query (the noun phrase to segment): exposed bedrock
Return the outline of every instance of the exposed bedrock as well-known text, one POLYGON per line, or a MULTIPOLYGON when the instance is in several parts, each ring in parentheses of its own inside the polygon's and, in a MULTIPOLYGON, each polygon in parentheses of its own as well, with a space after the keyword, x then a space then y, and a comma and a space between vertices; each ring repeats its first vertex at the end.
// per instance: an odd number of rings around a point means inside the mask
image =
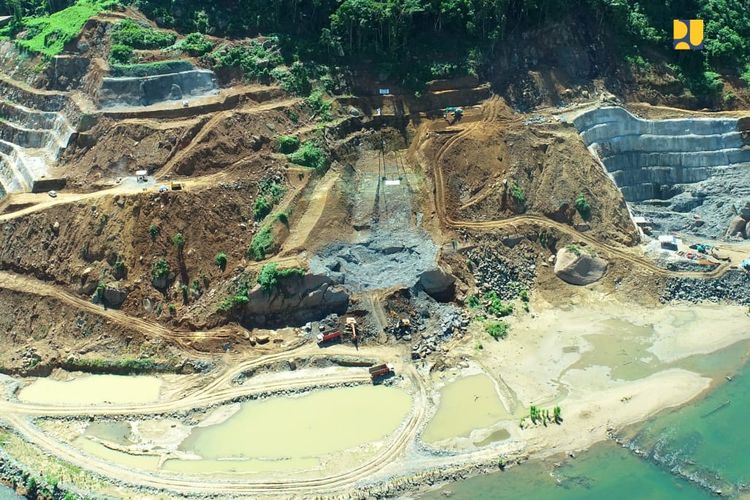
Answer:
POLYGON ((67 97, 61 94, 26 89, 0 76, 0 155, 0 199, 9 193, 34 190, 36 182, 47 176, 49 165, 55 162, 61 150, 66 147, 74 129, 63 112, 67 97))
POLYGON ((743 119, 729 118, 686 118, 662 120, 639 119, 621 107, 603 107, 583 113, 572 120, 592 154, 600 159, 628 202, 632 204, 636 212, 653 216, 662 230, 683 230, 706 236, 721 237, 735 213, 731 209, 731 205, 742 205, 750 195, 750 142, 743 130, 743 119), (700 224, 693 224, 694 220, 700 219, 700 224))
POLYGON ((108 77, 103 79, 99 98, 101 107, 132 106, 148 105, 169 100, 176 100, 188 97, 194 97, 213 94, 219 89, 215 74, 211 70, 194 69, 187 71, 141 77, 108 77))
POLYGON ((258 286, 249 293, 249 300, 242 312, 242 324, 249 327, 266 327, 299 326, 309 321, 319 320, 332 313, 342 314, 347 310, 349 302, 349 295, 340 287, 335 285, 331 279, 324 275, 308 274, 301 277, 293 276, 280 279, 278 286, 269 292, 258 286))

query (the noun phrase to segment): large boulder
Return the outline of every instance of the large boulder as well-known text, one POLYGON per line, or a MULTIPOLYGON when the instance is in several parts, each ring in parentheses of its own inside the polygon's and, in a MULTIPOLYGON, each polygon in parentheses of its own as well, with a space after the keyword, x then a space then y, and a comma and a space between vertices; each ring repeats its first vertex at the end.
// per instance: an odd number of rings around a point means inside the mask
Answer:
POLYGON ((106 306, 116 308, 121 306, 125 301, 128 295, 128 291, 112 285, 107 285, 100 294, 99 292, 95 292, 92 297, 93 303, 101 303, 106 306))
POLYGON ((733 237, 738 236, 742 238, 746 238, 746 227, 747 221, 740 216, 735 216, 730 223, 726 235, 728 237, 733 237))
POLYGON ((601 279, 606 272, 608 264, 606 260, 590 254, 580 248, 571 246, 559 250, 556 256, 554 271, 557 276, 564 281, 570 284, 577 285, 587 285, 595 282, 601 279))
POLYGON ((423 272, 420 276, 416 286, 420 288, 437 301, 442 302, 447 302, 453 300, 455 293, 455 278, 441 269, 436 268, 423 272))

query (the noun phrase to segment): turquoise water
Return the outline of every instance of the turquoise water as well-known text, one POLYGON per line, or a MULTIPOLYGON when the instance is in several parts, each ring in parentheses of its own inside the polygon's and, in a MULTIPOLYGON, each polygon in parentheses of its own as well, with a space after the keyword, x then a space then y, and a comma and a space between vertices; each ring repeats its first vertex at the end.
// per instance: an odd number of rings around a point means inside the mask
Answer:
POLYGON ((504 472, 477 477, 451 484, 438 491, 425 494, 422 498, 435 499, 448 497, 455 499, 513 499, 518 498, 567 500, 605 499, 610 500, 638 498, 658 500, 678 498, 685 499, 716 498, 709 492, 720 489, 727 496, 747 495, 750 487, 750 368, 747 364, 729 382, 725 383, 694 404, 663 414, 631 431, 627 449, 607 441, 557 468, 546 462, 527 463, 504 472))
POLYGON ((0 484, 0 500, 16 500, 23 498, 17 495, 16 495, 15 491, 0 484))

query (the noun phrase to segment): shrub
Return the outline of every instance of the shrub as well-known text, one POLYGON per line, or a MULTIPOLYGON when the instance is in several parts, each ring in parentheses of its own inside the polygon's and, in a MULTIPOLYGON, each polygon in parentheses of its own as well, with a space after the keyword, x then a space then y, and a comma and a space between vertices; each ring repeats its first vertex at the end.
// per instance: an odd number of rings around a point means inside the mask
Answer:
POLYGON ((273 179, 265 179, 259 183, 259 192, 263 195, 269 196, 274 204, 280 201, 286 191, 286 189, 284 185, 273 179))
MULTIPOLYGON (((240 69, 247 80, 255 80, 266 83, 272 80, 271 71, 277 66, 282 64, 283 60, 278 50, 274 45, 270 49, 254 40, 246 44, 223 46, 204 56, 206 61, 216 69, 221 69, 227 67, 232 67, 240 69)), ((266 41, 274 41, 272 38, 266 41)))
POLYGON ((279 271, 277 263, 269 263, 262 268, 258 276, 257 281, 261 288, 267 292, 272 291, 278 284, 280 279, 295 276, 304 276, 306 270, 298 267, 293 267, 280 270, 279 271))
POLYGON ((287 135, 283 135, 278 138, 278 149, 281 153, 286 154, 292 153, 298 149, 300 145, 300 140, 295 136, 287 135))
POLYGON ((152 277, 155 279, 164 279, 168 277, 170 273, 170 269, 169 265, 166 260, 162 258, 157 260, 152 267, 152 277))
POLYGON ((498 340, 506 338, 508 334, 509 327, 505 322, 499 321, 488 322, 485 326, 485 330, 493 339, 498 340))
POLYGON ((227 263, 227 257, 225 253, 221 252, 216 255, 214 260, 216 265, 220 268, 222 272, 225 271, 227 263))
POLYGON ((518 184, 518 183, 514 181, 511 186, 511 195, 516 202, 517 202, 519 206, 524 206, 526 202, 526 197, 525 193, 522 188, 518 184))
POLYGON ((248 256, 256 260, 262 260, 270 253, 274 243, 270 225, 267 225, 262 228, 258 232, 253 238, 248 249, 248 256))
POLYGON ((155 224, 151 224, 149 227, 149 234, 152 241, 156 239, 160 232, 160 229, 155 224))
POLYGON ((132 60, 133 56, 133 49, 129 46, 118 44, 112 44, 110 51, 110 62, 112 65, 119 64, 127 64, 132 60))
POLYGON ((569 244, 564 248, 570 252, 577 256, 579 256, 582 254, 582 250, 578 245, 574 244, 569 244))
POLYGON ((484 295, 485 307, 486 312, 498 317, 504 317, 513 313, 513 304, 505 304, 493 290, 484 295))
POLYGON ((184 248, 185 243, 185 239, 182 233, 177 233, 173 236, 172 241, 178 251, 178 253, 181 253, 184 248))
POLYGON ((124 262, 121 257, 122 256, 118 256, 113 266, 113 270, 115 277, 119 278, 124 276, 126 271, 126 267, 124 262))
POLYGON ((155 30, 147 26, 142 26, 130 19, 125 19, 117 24, 113 30, 111 38, 114 44, 126 45, 136 49, 157 49, 169 47, 175 43, 176 36, 170 32, 155 30))
POLYGON ((307 141, 295 152, 287 155, 287 157, 292 163, 314 169, 318 171, 324 171, 327 166, 328 160, 325 152, 311 141, 307 141))
POLYGON ((264 196, 259 196, 261 197, 256 198, 253 211, 255 220, 259 221, 263 219, 271 212, 272 206, 268 199, 264 196))
POLYGON ((202 33, 189 33, 183 40, 178 43, 177 47, 184 52, 195 57, 202 56, 213 50, 213 45, 202 33))
POLYGON ((589 220, 591 216, 591 207, 583 194, 581 192, 575 200, 574 204, 576 209, 581 216, 585 220, 589 220))
POLYGON ((473 309, 479 307, 481 304, 479 297, 475 295, 470 295, 467 299, 467 303, 468 307, 473 309))
POLYGON ((744 81, 747 86, 750 86, 750 64, 749 64, 745 66, 744 70, 741 74, 740 78, 744 81))
POLYGON ((309 95, 305 100, 306 104, 310 107, 314 115, 318 116, 323 121, 328 121, 332 120, 331 111, 332 104, 330 100, 325 99, 324 94, 321 90, 316 90, 309 95))
POLYGON ((522 301, 526 303, 528 303, 530 299, 528 290, 527 289, 523 289, 519 292, 519 296, 522 301))

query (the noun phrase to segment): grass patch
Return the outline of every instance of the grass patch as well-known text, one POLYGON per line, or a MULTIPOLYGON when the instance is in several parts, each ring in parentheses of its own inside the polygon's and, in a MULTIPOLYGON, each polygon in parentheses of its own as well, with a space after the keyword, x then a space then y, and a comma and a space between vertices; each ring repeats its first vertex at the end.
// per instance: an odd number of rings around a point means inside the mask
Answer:
POLYGON ((267 292, 274 290, 278 285, 280 280, 286 278, 296 276, 300 277, 305 275, 306 270, 302 268, 296 267, 285 268, 280 270, 277 263, 269 263, 262 268, 257 279, 257 281, 261 288, 267 292))
POLYGON ((230 46, 222 46, 204 56, 204 60, 216 70, 224 68, 237 68, 241 70, 247 80, 258 81, 268 84, 272 79, 272 70, 284 62, 275 44, 279 41, 269 37, 266 42, 271 42, 271 46, 252 41, 248 43, 230 46))
POLYGON ((36 17, 28 17, 23 19, 22 24, 24 29, 27 33, 25 39, 17 40, 16 45, 22 49, 52 57, 61 53, 65 45, 77 36, 87 20, 102 11, 116 4, 116 0, 80 0, 70 6, 52 14, 36 17))
MULTIPOLYGON (((189 61, 181 60, 170 60, 166 61, 158 61, 149 63, 135 64, 120 64, 116 63, 111 65, 110 74, 116 77, 144 77, 192 70, 193 66, 189 61)), ((114 60, 114 45, 110 57, 114 60)))

